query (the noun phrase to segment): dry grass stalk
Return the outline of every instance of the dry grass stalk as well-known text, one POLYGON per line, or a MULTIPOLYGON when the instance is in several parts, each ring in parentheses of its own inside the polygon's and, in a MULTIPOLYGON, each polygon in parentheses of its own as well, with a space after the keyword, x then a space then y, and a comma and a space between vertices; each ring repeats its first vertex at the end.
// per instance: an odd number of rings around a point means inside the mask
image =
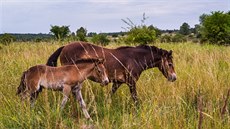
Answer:
POLYGON ((202 109, 203 111, 203 106, 202 102, 203 104, 202 100, 202 96, 200 94, 197 99, 198 99, 198 111, 199 115, 198 124, 198 129, 202 129, 203 116, 202 109))
POLYGON ((228 89, 228 92, 224 102, 224 105, 221 110, 221 118, 223 119, 224 116, 226 111, 227 111, 227 104, 230 94, 230 89, 228 89))

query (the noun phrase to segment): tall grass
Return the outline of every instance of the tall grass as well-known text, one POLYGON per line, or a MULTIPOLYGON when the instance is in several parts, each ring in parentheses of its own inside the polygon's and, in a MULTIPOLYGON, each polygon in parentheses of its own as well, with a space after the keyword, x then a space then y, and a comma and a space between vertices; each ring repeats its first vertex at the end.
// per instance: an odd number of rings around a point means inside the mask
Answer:
MULTIPOLYGON (((135 111, 135 107, 131 98, 128 87, 124 84, 109 100, 108 94, 111 89, 111 84, 103 88, 99 84, 89 81, 84 82, 83 91, 83 97, 87 105, 90 114, 95 122, 90 122, 85 119, 77 102, 71 96, 64 110, 60 112, 59 108, 62 97, 61 92, 54 92, 47 90, 43 90, 38 99, 34 108, 30 108, 29 103, 22 103, 16 95, 16 89, 19 84, 21 75, 23 71, 34 65, 46 63, 48 56, 63 44, 57 43, 52 44, 48 43, 13 43, 8 46, 0 46, 0 55, 0 128, 58 128, 103 128, 107 129, 112 128, 123 128, 127 129, 144 128, 162 128, 167 129, 198 128, 200 122, 199 117, 202 113, 202 121, 200 126, 204 128, 208 128, 225 129, 230 128, 230 100, 226 101, 227 93, 230 87, 230 47, 210 45, 201 45, 189 43, 167 44, 156 44, 156 46, 169 50, 173 50, 174 62, 178 79, 174 82, 168 82, 157 69, 150 69, 143 72, 137 84, 137 90, 140 101, 140 107, 137 114, 135 111), (226 104, 226 109, 225 114, 221 114, 221 109, 226 104), (202 110, 199 109, 199 105, 202 105, 202 110)), ((114 48, 119 46, 114 44, 107 47, 114 48)))

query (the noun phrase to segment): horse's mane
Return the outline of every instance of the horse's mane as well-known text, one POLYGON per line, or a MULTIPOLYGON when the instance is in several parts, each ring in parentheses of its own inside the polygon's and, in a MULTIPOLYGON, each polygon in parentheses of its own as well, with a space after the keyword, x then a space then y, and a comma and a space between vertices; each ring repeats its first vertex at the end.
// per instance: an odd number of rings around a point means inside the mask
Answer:
POLYGON ((158 48, 154 46, 142 45, 138 45, 140 46, 134 46, 136 47, 130 46, 122 46, 115 49, 120 49, 118 50, 122 49, 133 48, 139 48, 146 49, 150 49, 150 47, 158 48))
POLYGON ((155 46, 141 45, 137 46, 134 48, 139 48, 147 50, 157 51, 161 50, 155 46))
MULTIPOLYGON (((150 50, 157 53, 161 55, 169 53, 167 50, 159 48, 155 46, 141 45, 135 47, 138 48, 146 50, 150 50)), ((172 56, 171 55, 171 57, 172 57, 172 56)))
POLYGON ((116 48, 118 50, 130 48, 134 48, 131 46, 123 46, 116 48))
POLYGON ((126 49, 130 48, 134 48, 142 50, 148 50, 158 53, 168 53, 168 51, 157 47, 155 46, 143 45, 139 45, 135 47, 129 46, 122 46, 117 48, 117 50, 126 49))

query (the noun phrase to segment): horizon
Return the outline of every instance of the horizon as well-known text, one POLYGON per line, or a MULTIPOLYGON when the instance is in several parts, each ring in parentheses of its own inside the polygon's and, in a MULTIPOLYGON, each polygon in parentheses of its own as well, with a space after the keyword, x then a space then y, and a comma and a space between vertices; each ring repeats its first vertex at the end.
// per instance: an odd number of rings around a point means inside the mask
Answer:
POLYGON ((71 0, 59 0, 55 1, 49 0, 2 0, 0 3, 0 19, 1 17, 0 26, 0 34, 8 33, 19 34, 49 34, 50 32, 51 25, 56 25, 60 26, 64 25, 69 26, 71 32, 74 32, 81 27, 87 28, 87 32, 105 33, 120 32, 126 32, 121 28, 127 26, 121 19, 129 18, 137 25, 141 24, 142 17, 145 12, 147 19, 145 22, 146 25, 152 25, 162 30, 178 30, 183 23, 185 22, 189 24, 192 29, 195 24, 199 24, 199 16, 203 14, 209 14, 213 11, 221 11, 225 12, 229 11, 230 1, 226 0, 204 0, 184 1, 162 0, 150 1, 146 0, 141 2, 134 0, 108 0, 110 1, 102 0, 89 0, 85 1, 81 0, 77 1, 71 0))

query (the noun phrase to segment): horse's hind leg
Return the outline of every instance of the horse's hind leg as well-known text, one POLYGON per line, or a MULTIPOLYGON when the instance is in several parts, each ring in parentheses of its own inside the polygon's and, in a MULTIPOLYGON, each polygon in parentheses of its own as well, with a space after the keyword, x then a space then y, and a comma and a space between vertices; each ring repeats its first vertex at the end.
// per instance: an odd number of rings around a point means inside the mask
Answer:
POLYGON ((63 88, 63 99, 61 105, 61 109, 63 109, 68 99, 71 89, 72 88, 68 85, 64 85, 63 88))
POLYGON ((39 94, 42 90, 42 88, 41 86, 39 90, 34 92, 35 93, 31 93, 30 98, 31 107, 33 107, 36 100, 39 94))
POLYGON ((80 85, 75 86, 73 90, 73 93, 76 98, 78 101, 80 105, 80 107, 81 107, 85 117, 91 121, 92 121, 92 120, 86 108, 86 105, 84 101, 82 96, 81 91, 82 84, 78 84, 80 85))
POLYGON ((31 93, 30 97, 30 101, 31 107, 34 107, 34 104, 38 96, 39 92, 35 91, 37 92, 31 93))

